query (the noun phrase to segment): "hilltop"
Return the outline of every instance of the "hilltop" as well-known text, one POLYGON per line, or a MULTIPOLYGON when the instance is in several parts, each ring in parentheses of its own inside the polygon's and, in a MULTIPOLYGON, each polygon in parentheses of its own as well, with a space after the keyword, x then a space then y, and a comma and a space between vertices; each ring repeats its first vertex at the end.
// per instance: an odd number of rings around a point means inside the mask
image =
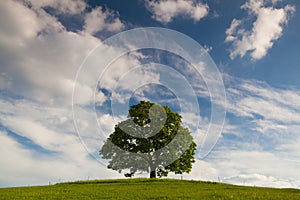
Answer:
POLYGON ((21 187, 9 188, 0 188, 0 199, 81 199, 265 199, 300 199, 300 190, 296 189, 281 189, 257 187, 238 186, 213 182, 194 181, 170 179, 151 179, 138 178, 134 179, 97 180, 89 181, 81 181, 62 183, 46 186, 21 187))

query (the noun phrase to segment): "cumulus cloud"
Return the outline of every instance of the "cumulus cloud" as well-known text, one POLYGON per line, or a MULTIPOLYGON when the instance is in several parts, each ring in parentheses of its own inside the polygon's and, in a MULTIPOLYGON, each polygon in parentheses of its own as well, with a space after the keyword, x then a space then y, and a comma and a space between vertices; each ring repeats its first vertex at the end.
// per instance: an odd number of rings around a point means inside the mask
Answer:
POLYGON ((48 32, 53 31, 57 32, 63 30, 64 28, 56 19, 55 17, 48 15, 45 11, 41 10, 32 10, 25 6, 20 3, 13 1, 5 1, 1 3, 1 19, 11 19, 9 20, 2 20, 0 21, 2 29, 1 30, 1 36, 0 40, 2 45, 6 45, 10 44, 13 48, 17 44, 19 48, 25 45, 25 41, 34 38, 37 34, 43 30, 48 32))
MULTIPOLYGON (((92 49, 102 42, 99 38, 94 37, 88 32, 75 32, 69 31, 62 25, 57 17, 46 12, 46 8, 52 7, 57 13, 72 15, 84 13, 87 5, 84 1, 39 1, 0 1, 0 47, 1 51, 0 60, 1 69, 0 82, 0 103, 1 107, 0 118, 0 143, 1 148, 0 171, 2 178, 0 182, 1 186, 36 184, 46 184, 50 181, 57 182, 59 178, 66 180, 84 179, 89 176, 102 178, 120 176, 113 172, 103 172, 106 168, 91 158, 88 152, 84 149, 74 128, 72 116, 72 93, 75 82, 76 72, 84 59, 92 49)), ((114 13, 112 11, 103 13, 106 18, 104 30, 114 31, 118 29, 114 13)), ((87 101, 83 98, 94 93, 93 87, 81 82, 82 92, 82 102, 87 101)), ((99 116, 99 121, 107 125, 109 119, 105 116, 99 116)), ((90 128, 87 132, 99 140, 94 130, 90 128)), ((97 24, 89 24, 90 29, 96 30, 100 28, 97 24)), ((119 62, 127 63, 128 60, 124 56, 119 62)), ((99 151, 100 142, 92 150, 99 151)), ((84 120, 81 124, 88 124, 84 120)), ((102 56, 110 54, 108 52, 102 56)))
POLYGON ((242 22, 241 20, 233 19, 233 20, 230 27, 226 30, 226 34, 227 36, 225 41, 227 42, 232 41, 233 41, 237 38, 234 36, 233 36, 236 31, 238 27, 241 23, 242 22))
MULTIPOLYGON (((3 50, 0 56, 1 60, 0 62, 2 69, 0 78, 1 88, 26 98, 32 99, 53 104, 57 103, 62 104, 70 104, 72 91, 77 70, 85 58, 91 50, 103 41, 91 35, 95 31, 105 30, 116 31, 125 25, 117 26, 119 20, 112 11, 100 12, 100 18, 107 20, 114 19, 111 21, 105 21, 105 24, 96 24, 87 22, 85 27, 88 31, 84 33, 80 31, 76 33, 68 31, 59 21, 56 17, 46 12, 43 8, 49 6, 46 0, 43 4, 38 1, 32 1, 31 4, 36 6, 29 7, 28 3, 13 1, 3 1, 0 8, 1 12, 0 17, 4 19, 10 18, 10 23, 6 20, 0 20, 0 24, 2 28, 0 31, 0 48, 3 50)), ((113 73, 105 75, 112 77, 116 77, 116 71, 121 73, 125 66, 136 63, 134 58, 125 57, 118 60, 119 66, 122 70, 115 70, 113 73)), ((86 84, 78 83, 81 84, 82 92, 82 102, 86 101, 86 98, 93 93, 93 89, 88 87, 86 84)), ((87 14, 85 18, 88 21, 90 13, 96 13, 102 9, 99 6, 87 14)), ((111 52, 103 52, 103 56, 109 56, 111 52)), ((70 6, 79 1, 71 1, 70 6)), ((66 6, 68 1, 63 1, 66 6)), ((98 20, 96 15, 93 20, 98 20)), ((111 78, 107 77, 108 81, 111 78)))
POLYGON ((72 92, 74 78, 78 67, 88 52, 100 42, 100 40, 89 35, 82 35, 66 31, 60 22, 54 17, 47 13, 43 9, 37 10, 31 9, 23 4, 13 1, 3 1, 1 3, 1 18, 0 23, 1 27, 0 46, 2 50, 1 59, 0 63, 3 76, 11 82, 4 87, 11 92, 28 98, 51 103, 70 103, 69 97, 72 92), (9 18, 10 22, 3 20, 9 18))
POLYGON ((209 8, 207 4, 197 3, 192 0, 163 0, 155 1, 149 0, 147 1, 146 2, 146 6, 153 14, 153 18, 156 20, 166 24, 167 23, 171 22, 175 17, 180 16, 184 16, 184 17, 193 19, 195 21, 199 21, 208 14, 209 8))
MULTIPOLYGON (((113 11, 104 11, 99 7, 94 9, 89 13, 84 13, 85 19, 85 31, 72 32, 67 30, 56 17, 48 13, 43 9, 50 7, 64 14, 77 14, 85 11, 86 4, 82 1, 0 1, 0 47, 1 51, 0 60, 1 67, 0 82, 0 120, 1 124, 0 139, 0 170, 2 177, 0 181, 1 186, 36 184, 46 184, 50 181, 84 179, 90 176, 94 178, 122 177, 113 171, 107 171, 104 166, 89 157, 89 153, 82 146, 73 125, 71 107, 71 96, 77 69, 91 50, 102 41, 92 35, 99 31, 107 30, 113 32, 122 30, 119 19, 113 11), (21 141, 13 135, 20 136, 37 148, 32 148, 21 141), (39 152, 39 148, 50 153, 39 152)), ((228 88, 229 100, 229 112, 239 117, 250 118, 251 122, 255 123, 257 131, 262 132, 269 130, 285 133, 291 132, 291 123, 293 123, 293 134, 298 130, 300 93, 293 89, 285 90, 276 88, 254 81, 245 81, 237 80, 228 88), (271 110, 264 108, 267 104, 275 108, 271 110), (257 115, 264 116, 260 120, 256 119, 257 115), (288 116, 283 116, 280 112, 285 112, 288 116)), ((272 174, 272 177, 292 177, 300 167, 293 162, 285 163, 272 170, 268 170, 273 164, 284 161, 271 154, 245 152, 241 154, 229 152, 229 151, 216 152, 206 161, 197 161, 195 168, 191 174, 183 177, 193 179, 218 180, 217 177, 231 177, 243 174, 272 174), (264 161, 261 165, 257 164, 257 160, 264 161), (282 170, 289 169, 281 176, 282 170), (266 169, 259 171, 254 169, 266 169)), ((90 119, 82 120, 78 123, 85 130, 90 152, 97 154, 101 143, 106 136, 112 132, 114 124, 121 119, 106 113, 95 116, 103 135, 88 123, 90 119)), ((107 69, 100 85, 109 91, 125 75, 135 66, 140 64, 138 58, 145 57, 141 53, 131 56, 124 56, 115 62, 107 69)), ((87 97, 94 94, 95 88, 91 88, 89 82, 90 78, 98 74, 92 71, 80 83, 80 103, 84 104, 78 114, 83 117, 89 111, 84 106, 91 103, 87 97)), ((183 14, 197 21, 202 17, 192 15, 189 10, 199 5, 190 1, 174 1, 178 4, 186 4, 188 9, 184 9, 179 6, 180 13, 171 11, 166 13, 171 17, 156 15, 162 19, 172 20, 175 16, 183 14)), ((292 143, 286 139, 273 148, 283 152, 279 154, 289 157, 299 158, 299 149, 296 142, 292 143)), ((135 82, 138 77, 159 82, 160 78, 155 72, 146 70, 132 75, 132 79, 122 85, 122 90, 129 90, 135 82)), ((208 123, 207 119, 199 119, 190 113, 184 113, 184 119, 189 127, 195 127, 199 124, 190 123, 199 121, 205 126, 196 133, 198 142, 203 140, 208 123)), ((208 97, 207 88, 200 84, 195 87, 197 95, 208 97)), ((97 105, 101 106, 107 99, 106 94, 99 92, 96 96, 97 105)), ((232 132, 237 131, 235 126, 230 124, 225 127, 225 132, 232 132)), ((101 57, 110 57, 115 49, 101 53, 101 57)), ((241 24, 237 21, 235 27, 227 32, 233 34, 241 24)), ((96 62, 102 64, 98 56, 96 62)), ((181 62, 177 64, 182 68, 181 62)), ((155 0, 156 4, 162 3, 155 0)), ((207 13, 208 8, 204 5, 207 13)))
MULTIPOLYGON (((28 167, 20 168, 24 166, 14 168, 9 166, 15 165, 16 161, 9 159, 8 154, 1 155, 0 166, 1 174, 8 174, 0 181, 2 185, 36 184, 60 178, 72 180, 88 177, 100 178, 121 176, 113 172, 105 171, 105 167, 90 157, 90 152, 99 159, 98 152, 107 135, 111 133, 114 126, 121 119, 108 114, 101 114, 95 117, 100 128, 95 124, 90 124, 91 118, 85 117, 90 110, 84 106, 94 103, 89 101, 91 96, 96 95, 96 105, 101 106, 107 99, 107 95, 100 91, 95 94, 96 88, 91 87, 91 79, 96 76, 96 80, 102 83, 103 89, 110 91, 124 74, 128 73, 132 68, 140 65, 139 58, 143 58, 142 54, 125 55, 113 62, 107 70, 102 78, 96 75, 103 60, 114 56, 119 49, 111 46, 102 51, 90 61, 97 64, 97 68, 90 71, 79 81, 75 81, 76 73, 86 57, 92 49, 103 42, 92 34, 103 31, 116 32, 124 28, 116 13, 110 10, 97 7, 86 13, 86 4, 82 1, 42 1, 0 1, 0 47, 1 51, 0 60, 1 69, 0 82, 0 102, 1 110, 0 115, 1 139, 1 147, 6 148, 10 151, 15 153, 17 158, 22 157, 21 161, 28 167), (69 31, 60 22, 58 17, 46 11, 49 6, 57 12, 70 15, 81 14, 85 23, 83 30, 69 31), (78 102, 82 106, 77 111, 82 118, 76 121, 85 133, 81 138, 88 148, 83 147, 74 127, 72 115, 72 92, 75 85, 79 86, 80 94, 78 102), (32 146, 24 144, 20 137, 29 142, 32 146), (51 170, 51 167, 57 167, 57 170, 51 170), (16 178, 9 178, 13 173, 16 178), (63 11, 68 4, 70 8, 63 11), (32 174, 36 174, 33 181, 32 174), (46 171, 52 171, 51 175, 46 171), (20 175, 24 179, 19 179, 20 175)), ((133 78, 121 85, 123 90, 130 90, 138 77, 147 80, 158 80, 159 76, 154 72, 139 72, 131 74, 133 78)))
POLYGON ((111 32, 116 32, 120 31, 124 29, 124 25, 120 20, 115 13, 107 9, 108 10, 103 11, 102 7, 95 7, 91 12, 86 14, 85 19, 84 31, 89 33, 92 34, 105 30, 107 30, 111 32))
POLYGON ((247 18, 241 20, 237 19, 233 19, 230 27, 226 31, 226 42, 231 42, 233 46, 230 51, 231 60, 238 56, 244 57, 247 52, 250 52, 250 55, 253 60, 258 60, 263 58, 267 53, 269 49, 273 46, 274 42, 282 36, 284 25, 287 25, 291 15, 295 12, 295 6, 287 5, 281 8, 279 8, 272 6, 266 6, 267 1, 263 0, 250 0, 240 7, 247 10, 249 15, 255 18, 255 20, 250 30, 245 29, 242 25, 247 22, 247 18))
POLYGON ((50 7, 54 9, 58 12, 60 13, 67 14, 78 14, 82 12, 86 9, 87 5, 84 0, 66 0, 62 1, 58 0, 46 0, 42 1, 36 0, 23 0, 24 3, 36 9, 39 8, 45 8, 50 7))

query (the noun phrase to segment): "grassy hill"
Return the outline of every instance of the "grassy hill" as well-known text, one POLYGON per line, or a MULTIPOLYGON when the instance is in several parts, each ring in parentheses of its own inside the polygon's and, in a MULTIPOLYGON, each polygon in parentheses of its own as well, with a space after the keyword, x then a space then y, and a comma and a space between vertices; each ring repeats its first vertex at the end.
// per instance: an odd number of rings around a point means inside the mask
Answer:
POLYGON ((227 184, 223 184, 211 182, 193 181, 169 179, 143 179, 140 178, 136 179, 101 180, 89 181, 82 181, 66 183, 62 183, 48 186, 20 187, 12 188, 0 188, 0 199, 131 199, 211 199, 290 199, 300 199, 300 190, 294 189, 279 189, 255 187, 236 186, 227 184))

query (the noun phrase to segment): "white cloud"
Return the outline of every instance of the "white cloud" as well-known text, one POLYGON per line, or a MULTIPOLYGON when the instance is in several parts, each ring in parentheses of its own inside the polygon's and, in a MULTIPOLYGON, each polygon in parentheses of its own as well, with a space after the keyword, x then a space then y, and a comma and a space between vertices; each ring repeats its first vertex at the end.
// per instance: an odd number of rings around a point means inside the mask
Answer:
POLYGON ((227 35, 225 42, 226 40, 226 42, 233 41, 237 38, 234 36, 232 36, 236 33, 237 27, 241 24, 241 20, 233 19, 232 23, 231 24, 230 29, 229 27, 226 31, 226 35, 227 35))
MULTIPOLYGON (((0 47, 4 52, 0 55, 2 68, 0 80, 1 88, 6 89, 15 94, 23 96, 23 97, 53 104, 57 103, 71 105, 71 95, 73 90, 76 73, 84 59, 92 49, 101 43, 99 39, 92 36, 88 33, 66 31, 65 27, 53 16, 41 9, 49 4, 41 5, 35 2, 37 6, 33 8, 28 7, 19 2, 11 1, 1 1, 0 13, 1 19, 5 19, 10 18, 10 23, 6 20, 0 20, 0 24, 2 28, 0 31, 0 47)), ((133 66, 138 64, 136 57, 123 56, 116 62, 120 65, 111 72, 107 78, 113 84, 115 79, 121 76, 131 63, 133 66)), ((115 32, 118 28, 118 20, 112 11, 107 11, 102 13, 105 20, 112 18, 114 21, 105 21, 104 28, 92 23, 88 25, 88 29, 92 30, 107 29, 115 32)), ((83 83, 79 83, 82 93, 81 97, 81 102, 86 102, 93 93, 94 89, 83 83)), ((115 52, 107 51, 101 56, 109 56, 115 52)), ((92 13, 100 9, 98 6, 92 13)), ((96 74, 93 70, 90 74, 96 74)), ((99 58, 96 62, 101 62, 99 58)), ((90 13, 87 13, 87 19, 90 13)))
MULTIPOLYGON (((189 180, 195 180, 214 181, 218 181, 219 174, 219 170, 215 168, 211 162, 204 160, 196 160, 196 161, 193 165, 193 167, 191 173, 187 174, 183 174, 183 178, 189 180)), ((178 178, 178 175, 180 178, 180 175, 170 174, 170 177, 173 178, 178 178)))
POLYGON ((71 153, 76 153, 80 157, 79 153, 75 150, 68 152, 68 150, 71 150, 71 147, 78 146, 79 142, 77 136, 73 135, 58 133, 43 125, 38 122, 31 119, 25 119, 21 117, 15 116, 13 117, 1 117, 1 122, 5 127, 21 136, 30 140, 35 144, 45 149, 52 151, 58 151, 63 152, 68 154, 71 153), (78 145, 72 145, 77 144, 78 145))
MULTIPOLYGON (((15 166, 17 160, 9 160, 8 154, 1 156, 0 165, 1 174, 6 174, 0 184, 4 186, 26 184, 47 184, 47 180, 56 181, 60 178, 71 180, 90 177, 99 178, 122 176, 112 171, 106 171, 104 166, 100 165, 96 160, 90 159, 89 152, 98 158, 98 152, 105 137, 112 132, 112 128, 120 119, 107 114, 96 116, 103 132, 99 134, 97 124, 91 125, 87 114, 89 110, 83 107, 78 110, 82 118, 77 120, 78 125, 85 131, 80 137, 86 144, 89 154, 83 147, 78 137, 73 124, 71 104, 73 88, 77 71, 84 59, 92 49, 103 41, 91 35, 97 31, 106 30, 114 32, 122 29, 124 25, 120 26, 119 20, 114 12, 108 10, 104 12, 98 7, 86 15, 85 28, 90 30, 74 32, 66 30, 56 17, 48 13, 43 9, 50 6, 60 12, 58 5, 51 2, 31 2, 32 6, 19 1, 0 1, 0 25, 4 28, 0 29, 1 69, 0 83, 1 88, 6 90, 5 94, 0 94, 0 103, 1 107, 0 116, 1 127, 13 132, 27 140, 39 149, 55 153, 55 155, 44 153, 34 148, 25 146, 5 132, 1 132, 0 146, 14 152, 16 156, 24 165, 15 166), (97 22, 98 17, 103 17, 104 25, 97 22), (52 166, 56 170, 51 170, 52 166)), ((122 56, 108 67, 104 76, 101 80, 105 89, 109 90, 127 73, 134 67, 140 65, 138 58, 143 57, 142 53, 122 56)), ((80 86, 80 105, 87 105, 95 90, 90 83, 92 77, 97 76, 97 69, 89 71, 83 79, 75 83, 80 86)), ((143 72, 131 74, 133 78, 121 86, 123 90, 129 89, 138 79, 149 80, 158 80, 159 76, 154 73, 143 72)), ((100 66, 103 59, 112 57, 119 50, 112 47, 105 51, 101 51, 101 57, 97 56, 90 62, 96 62, 100 66)), ((108 98, 102 93, 97 93, 97 104, 101 105, 108 98)), ((65 11, 69 14, 77 14, 83 11, 84 7, 73 9, 70 4, 71 11, 65 11)), ((64 1, 64 6, 75 2, 64 1)))
POLYGON ((146 7, 153 13, 153 17, 154 19, 163 23, 168 23, 172 21, 174 17, 178 16, 182 16, 193 19, 195 21, 199 21, 208 14, 209 8, 207 4, 197 3, 191 0, 169 0, 151 1, 147 0, 149 1, 146 1, 146 7))
POLYGON ((64 1, 56 0, 42 0, 44 1, 36 0, 23 0, 26 4, 34 8, 35 9, 45 8, 50 7, 61 13, 68 14, 78 14, 82 12, 86 9, 87 5, 84 0, 62 0, 64 1))
POLYGON ((249 0, 240 8, 247 10, 250 15, 256 18, 250 31, 245 29, 240 26, 248 21, 245 19, 241 20, 233 19, 230 27, 226 31, 226 42, 232 42, 233 46, 230 52, 231 60, 238 56, 244 57, 247 52, 250 52, 250 55, 253 60, 258 60, 263 58, 267 53, 269 49, 273 46, 274 42, 280 38, 283 32, 283 27, 287 24, 290 17, 295 11, 295 7, 290 5, 280 8, 276 8, 272 6, 265 6, 266 1, 260 0, 249 0))
POLYGON ((300 123, 300 119, 299 115, 300 111, 299 107, 300 97, 300 91, 295 89, 287 89, 289 88, 282 89, 278 88, 274 88, 263 82, 258 81, 254 80, 245 80, 239 79, 233 80, 233 77, 232 81, 227 89, 227 93, 228 103, 227 108, 229 112, 233 113, 238 116, 246 117, 250 117, 254 119, 258 116, 264 120, 268 120, 272 121, 276 123, 287 125, 291 125, 291 123, 298 124, 300 123))
POLYGON ((259 174, 242 174, 234 176, 231 177, 227 177, 223 179, 223 182, 240 185, 255 186, 271 187, 280 188, 299 188, 300 186, 298 182, 296 181, 291 182, 288 180, 281 180, 271 176, 267 176, 259 174))
MULTIPOLYGON (((72 120, 71 103, 71 95, 77 70, 85 57, 101 40, 92 36, 88 32, 69 32, 55 17, 44 11, 44 8, 49 6, 61 12, 58 1, 31 1, 34 7, 28 7, 17 1, 0 1, 0 46, 1 50, 0 61, 1 66, 0 87, 8 92, 0 95, 0 119, 2 126, 27 139, 37 146, 51 152, 55 152, 55 156, 43 153, 19 143, 17 139, 4 131, 0 131, 0 171, 2 178, 0 182, 1 186, 37 184, 46 184, 50 181, 83 179, 89 176, 96 178, 117 177, 122 176, 110 170, 105 170, 105 167, 90 158, 77 137, 72 120)), ((272 88, 254 81, 239 81, 243 83, 228 88, 230 101, 229 111, 237 116, 248 117, 257 125, 257 130, 263 132, 276 129, 277 133, 287 133, 292 130, 288 123, 298 123, 300 95, 299 91, 272 88), (262 115, 265 120, 256 120, 254 115, 262 115), (275 108, 271 110, 264 108, 267 103, 275 108), (280 112, 286 112, 288 116, 283 116, 280 112)), ((221 152, 215 161, 197 161, 192 174, 183 177, 198 178, 216 181, 218 176, 232 177, 241 174, 268 174, 281 180, 283 176, 292 177, 299 167, 292 162, 284 163, 271 171, 267 169, 282 161, 271 154, 245 152, 241 154, 226 152, 221 152), (255 165, 257 160, 263 163, 255 165)), ((141 65, 137 58, 144 55, 134 55, 121 57, 106 70, 102 82, 106 89, 110 89, 127 73, 135 66, 141 65)), ((84 127, 89 149, 97 154, 102 139, 87 118, 79 122, 80 126, 84 127)), ((288 138, 275 147, 286 158, 299 158, 299 147, 288 138)), ((129 90, 140 77, 158 82, 160 77, 152 70, 132 74, 132 79, 122 85, 122 90, 129 90)), ((103 114, 96 118, 103 132, 104 137, 111 133, 114 125, 121 118, 114 118, 108 114, 103 114)), ((94 88, 89 87, 89 78, 98 75, 92 70, 83 81, 79 83, 82 90, 80 104, 90 103, 88 96, 93 95, 94 88)), ((104 16, 105 29, 114 32, 120 27, 119 22, 115 23, 116 16, 112 11, 106 12, 102 11, 100 18, 104 16)), ((74 3, 80 6, 70 6, 70 10, 66 9, 67 14, 81 13, 86 7, 78 1, 62 1, 62 8, 74 3)), ((98 7, 98 11, 89 26, 92 33, 102 30, 103 26, 96 20, 100 11, 98 7)), ((97 95, 97 103, 100 105, 107 99, 103 92, 97 95)), ((205 129, 196 132, 199 142, 203 140, 205 129)), ((102 52, 101 56, 109 57, 115 50, 102 52)), ((236 131, 234 125, 227 125, 226 132, 236 131)), ((208 96, 206 87, 199 87, 203 96, 208 96)), ((186 114, 187 120, 197 120, 196 116, 186 114)), ((80 111, 80 115, 84 117, 87 111, 83 106, 80 111)), ((168 12, 172 19, 179 13, 168 12)), ((293 125, 293 134, 298 130, 297 125, 293 125)), ((201 119, 203 123, 207 124, 207 119, 201 119)), ((193 16, 194 21, 201 18, 193 16)), ((191 5, 191 0, 186 2, 191 5)))
MULTIPOLYGON (((269 187, 280 188, 300 188, 299 176, 296 175, 299 164, 294 162, 279 158, 269 153, 249 151, 241 151, 237 152, 225 150, 221 152, 214 152, 206 159, 202 160, 198 160, 193 164, 193 168, 191 174, 184 174, 182 178, 189 180, 203 180, 208 181, 221 182, 238 185, 269 187), (283 172, 281 171, 285 166, 287 170, 283 172)), ((170 174, 170 177, 175 178, 180 178, 180 175, 170 174)))
POLYGON ((297 172, 300 165, 300 162, 289 160, 285 158, 280 154, 261 151, 246 151, 241 149, 233 151, 226 149, 215 151, 212 152, 206 161, 217 170, 216 175, 220 177, 221 180, 228 183, 244 185, 271 187, 290 187, 299 188, 299 173, 297 172))
POLYGON ((31 39, 37 35, 41 30, 48 31, 59 31, 63 30, 63 26, 58 22, 57 22, 55 18, 51 16, 46 14, 45 11, 40 10, 36 11, 28 8, 20 3, 13 1, 2 1, 0 9, 1 9, 0 15, 2 20, 0 22, 1 24, 1 36, 0 40, 2 44, 14 46, 16 45, 20 48, 24 46, 25 40, 31 39), (4 19, 11 19, 9 20, 3 20, 4 19))
POLYGON ((300 136, 296 133, 298 133, 300 126, 293 126, 293 132, 297 134, 295 134, 297 136, 293 137, 293 140, 288 142, 284 142, 277 147, 276 150, 280 152, 282 156, 283 157, 292 162, 298 162, 299 164, 300 157, 300 153, 299 155, 300 149, 299 143, 300 141, 300 136))
MULTIPOLYGON (((262 151, 261 154, 273 159, 272 163, 280 163, 289 162, 290 164, 286 166, 278 165, 277 171, 269 172, 269 176, 279 177, 274 174, 284 173, 287 168, 290 171, 299 164, 300 151, 296 144, 299 140, 299 136, 298 132, 300 124, 299 112, 300 91, 294 88, 275 88, 263 82, 255 80, 246 80, 235 78, 228 78, 227 76, 226 81, 228 86, 227 91, 227 112, 236 116, 239 120, 238 124, 233 123, 232 119, 229 120, 237 128, 230 131, 237 137, 232 144, 237 145, 240 150, 244 149, 262 151), (277 159, 282 159, 282 161, 276 160, 277 159)), ((243 172, 249 173, 267 174, 266 172, 259 172, 252 169, 262 169, 261 167, 249 165, 243 172)), ((287 173, 285 177, 281 175, 280 179, 284 179, 293 177, 292 172, 289 176, 287 173)), ((268 163, 267 158, 260 160, 257 158, 257 162, 268 163)), ((223 143, 226 147, 226 142, 232 141, 228 138, 223 143)), ((226 148, 230 149, 232 147, 228 144, 226 148)), ((245 161, 240 160, 242 164, 245 161)), ((253 156, 253 163, 255 160, 253 156)))
MULTIPOLYGON (((63 107, 50 106, 46 104, 36 103, 25 100, 17 100, 13 101, 13 103, 8 100, 0 99, 0 104, 3 108, 0 113, 1 114, 0 119, 1 123, 5 128, 10 130, 21 136, 30 140, 35 144, 43 148, 48 150, 62 153, 75 152, 81 148, 79 148, 72 150, 74 144, 79 144, 78 137, 74 134, 74 129, 72 120, 72 116, 70 112, 69 107, 61 108, 63 107)), ((79 157, 82 153, 77 152, 77 154, 79 157)))
POLYGON ((105 71, 100 78, 100 86, 105 88, 109 90, 111 90, 116 86, 118 85, 122 90, 126 90, 131 89, 133 85, 137 85, 141 85, 136 83, 138 82, 142 82, 144 80, 151 80, 152 78, 156 81, 159 77, 155 74, 149 70, 147 70, 139 68, 135 70, 134 69, 139 66, 140 66, 140 62, 136 59, 136 57, 130 54, 127 56, 125 56, 117 60, 110 64, 108 68, 105 71), (123 82, 118 82, 121 81, 123 82))
POLYGON ((240 112, 242 115, 242 112, 246 113, 249 116, 255 117, 255 115, 263 116, 265 120, 266 119, 275 120, 281 122, 300 122, 300 118, 297 111, 292 110, 288 109, 275 103, 273 103, 261 98, 251 97, 247 97, 245 98, 244 98, 239 101, 238 108, 236 108, 237 112, 240 112))
POLYGON ((203 47, 204 49, 207 53, 211 51, 213 48, 213 47, 208 45, 204 45, 203 47))
MULTIPOLYGON (((0 131, 1 157, 0 162, 1 186, 37 184, 46 184, 50 181, 57 182, 59 178, 63 180, 72 180, 85 179, 89 176, 92 178, 123 177, 112 171, 106 171, 104 166, 99 164, 96 160, 91 159, 89 154, 82 145, 74 128, 71 105, 72 101, 72 91, 77 70, 89 52, 102 41, 88 33, 67 31, 57 18, 43 9, 50 7, 63 14, 78 14, 84 11, 86 6, 85 1, 25 1, 0 1, 0 47, 1 51, 0 60, 1 69, 0 82, 0 88, 6 91, 0 95, 0 102, 1 108, 0 115, 1 129, 11 131, 29 141, 38 148, 27 146, 4 131, 0 131), (38 150, 41 149, 54 153, 43 153, 38 150)), ((82 103, 94 90, 88 84, 82 83, 82 103)), ((116 24, 109 26, 110 21, 106 21, 106 28, 113 31, 117 30, 116 24)), ((87 130, 95 139, 97 132, 88 126, 87 130)), ((134 58, 129 62, 125 57, 121 59, 124 67, 126 63, 133 63, 134 58)), ((115 15, 107 11, 106 18, 115 19, 115 15)), ((100 116, 100 122, 109 123, 105 116, 100 116)), ((93 147, 93 151, 99 151, 100 143, 93 147)), ((102 56, 109 55, 110 51, 102 56)), ((86 121, 81 123, 89 125, 86 121)))
MULTIPOLYGON (((85 120, 83 123, 87 124, 86 132, 90 134, 90 139, 93 139, 92 143, 86 144, 89 148, 90 152, 86 151, 74 129, 71 110, 70 107, 56 105, 52 106, 38 102, 34 102, 22 99, 23 100, 4 99, 0 98, 0 103, 1 107, 0 116, 1 126, 17 135, 31 142, 18 141, 13 137, 4 131, 0 131, 0 148, 6 149, 1 151, 0 168, 0 172, 3 178, 0 182, 0 186, 8 186, 40 184, 47 184, 49 180, 53 183, 58 181, 77 180, 91 178, 110 178, 115 177, 122 178, 122 174, 106 169, 106 167, 90 157, 90 153, 99 158, 98 154, 103 138, 99 136, 95 130, 85 120), (28 147, 27 144, 33 144, 37 147, 28 147), (40 148, 46 150, 46 153, 40 152, 40 148), (95 145, 90 147, 89 144, 95 145)), ((110 115, 99 116, 99 124, 105 132, 104 135, 110 134, 114 124, 114 121, 110 115)), ((85 111, 80 112, 83 116, 85 111)))
POLYGON ((1 59, 2 74, 10 80, 10 84, 5 86, 10 92, 32 99, 52 103, 70 103, 70 96, 72 92, 73 82, 77 69, 90 50, 101 41, 89 35, 82 35, 71 32, 67 32, 63 26, 58 22, 56 18, 48 14, 43 10, 33 10, 15 1, 0 1, 1 17, 0 24, 2 28, 0 31, 0 47, 3 53, 0 55, 1 59), (4 20, 9 18, 10 22, 4 20))
POLYGON ((80 149, 84 153, 81 145, 74 145, 67 155, 58 155, 54 156, 37 154, 33 151, 25 148, 6 133, 7 132, 0 131, 0 153, 1 157, 0 162, 0 172, 1 174, 0 187, 23 185, 25 186, 30 185, 47 185, 49 182, 54 183, 62 181, 66 181, 85 180, 89 178, 102 178, 115 177, 122 178, 118 173, 112 171, 102 172, 106 171, 104 166, 90 159, 89 155, 77 154, 80 149))
POLYGON ((249 93, 255 94, 257 96, 265 99, 271 102, 276 102, 283 105, 288 107, 289 108, 299 108, 300 104, 299 99, 300 101, 300 91, 295 89, 287 89, 289 88, 284 89, 274 88, 262 82, 251 80, 247 81, 245 81, 241 83, 241 89, 245 90, 249 93))
POLYGON ((123 30, 125 26, 124 25, 120 20, 115 13, 109 10, 107 10, 103 11, 102 7, 95 7, 91 12, 86 14, 85 19, 84 31, 90 34, 94 34, 101 31, 106 30, 110 31, 111 32, 117 32, 123 30))

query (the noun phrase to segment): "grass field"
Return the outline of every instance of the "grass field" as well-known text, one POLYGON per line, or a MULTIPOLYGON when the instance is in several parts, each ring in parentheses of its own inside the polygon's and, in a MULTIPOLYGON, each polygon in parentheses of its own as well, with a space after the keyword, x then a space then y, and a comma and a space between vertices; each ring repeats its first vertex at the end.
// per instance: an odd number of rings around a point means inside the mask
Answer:
POLYGON ((72 199, 265 199, 290 199, 300 199, 300 190, 294 189, 279 189, 255 187, 236 186, 232 185, 209 182, 192 181, 169 179, 140 179, 99 180, 91 181, 82 181, 67 183, 63 183, 47 186, 22 187, 10 188, 0 188, 0 199, 72 199))

